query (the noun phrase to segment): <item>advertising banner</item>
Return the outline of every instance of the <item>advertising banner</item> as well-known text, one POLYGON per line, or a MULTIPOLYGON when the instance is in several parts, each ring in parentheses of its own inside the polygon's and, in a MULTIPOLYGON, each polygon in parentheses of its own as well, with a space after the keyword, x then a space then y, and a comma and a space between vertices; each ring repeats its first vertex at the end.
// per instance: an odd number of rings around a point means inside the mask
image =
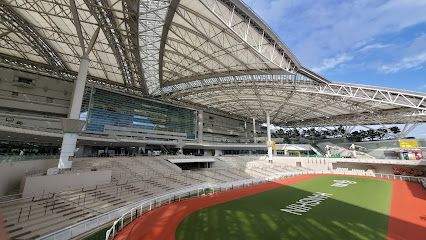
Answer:
POLYGON ((419 142, 416 140, 399 140, 400 147, 403 148, 407 148, 411 149, 409 148, 419 148, 419 142))

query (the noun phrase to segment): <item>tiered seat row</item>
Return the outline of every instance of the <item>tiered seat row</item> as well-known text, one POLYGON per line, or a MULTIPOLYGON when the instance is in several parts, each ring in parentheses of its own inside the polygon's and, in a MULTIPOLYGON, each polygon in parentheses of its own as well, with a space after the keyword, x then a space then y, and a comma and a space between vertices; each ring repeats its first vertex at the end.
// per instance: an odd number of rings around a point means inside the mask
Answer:
POLYGON ((184 176, 179 173, 176 168, 170 166, 161 159, 139 158, 106 158, 102 159, 85 159, 75 161, 73 171, 89 170, 94 168, 99 169, 112 169, 112 179, 111 184, 99 185, 91 189, 82 189, 41 196, 13 201, 6 203, 0 203, 0 207, 6 220, 5 225, 12 239, 33 239, 45 234, 89 218, 99 214, 104 213, 128 204, 137 201, 170 191, 192 185, 201 182, 184 176))
POLYGON ((100 214, 110 211, 129 204, 179 189, 204 183, 220 183, 231 182, 258 177, 267 177, 288 172, 307 171, 305 168, 290 166, 278 163, 268 163, 264 158, 254 157, 235 157, 222 157, 217 159, 219 167, 192 171, 183 171, 166 160, 159 157, 138 157, 98 158, 78 159, 73 162, 73 171, 88 171, 94 168, 98 170, 108 169, 112 170, 112 179, 111 183, 89 188, 50 194, 0 203, 0 207, 6 220, 5 224, 12 239, 32 239, 46 234, 100 214))

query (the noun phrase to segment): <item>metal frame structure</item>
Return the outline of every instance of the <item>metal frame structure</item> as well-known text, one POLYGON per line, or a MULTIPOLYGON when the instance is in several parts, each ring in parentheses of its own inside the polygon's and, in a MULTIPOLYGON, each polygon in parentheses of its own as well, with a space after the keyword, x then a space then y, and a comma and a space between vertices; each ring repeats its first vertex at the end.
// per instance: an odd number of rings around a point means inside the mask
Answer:
POLYGON ((333 83, 304 67, 275 33, 247 6, 239 0, 75 0, 75 7, 79 20, 74 20, 69 0, 26 0, 0 0, 0 65, 47 75, 53 75, 69 81, 76 79, 81 57, 84 53, 81 47, 88 44, 92 35, 100 27, 99 36, 93 44, 93 49, 89 55, 88 82, 95 85, 99 84, 132 94, 147 95, 164 100, 214 112, 226 113, 246 119, 256 119, 261 122, 265 121, 266 112, 270 115, 271 123, 288 127, 401 123, 426 122, 426 94, 406 91, 340 83, 333 83))
POLYGON ((216 76, 243 75, 249 73, 261 73, 283 71, 291 74, 300 68, 300 64, 283 43, 244 5, 238 1, 200 1, 176 0, 171 2, 168 14, 164 25, 160 49, 159 78, 161 85, 169 85, 181 82, 216 76))
MULTIPOLYGON (((21 40, 23 40, 31 46, 31 48, 35 50, 37 54, 43 58, 45 62, 59 68, 66 68, 61 58, 53 48, 41 37, 39 32, 32 26, 32 24, 19 15, 13 8, 7 5, 3 5, 0 9, 0 18, 2 21, 2 25, 8 29, 7 34, 12 33, 16 34, 21 40)), ((19 48, 11 37, 7 43, 15 45, 15 47, 19 48)), ((25 56, 25 50, 19 53, 25 56)), ((4 4, 4 0, 2 0, 1 4, 4 4)), ((1 37, 5 37, 5 35, 1 37)))
POLYGON ((139 28, 138 35, 140 50, 140 54, 145 77, 145 82, 147 87, 147 91, 150 93, 160 88, 159 76, 160 48, 164 24, 170 5, 170 0, 160 0, 156 1, 146 0, 140 0, 139 13, 139 28))
POLYGON ((122 9, 124 17, 120 18, 114 16, 114 7, 109 5, 108 0, 85 0, 86 5, 101 27, 106 37, 120 67, 125 85, 126 84, 140 87, 143 92, 145 88, 142 77, 140 54, 133 54, 131 53, 139 50, 138 42, 127 38, 136 34, 137 28, 135 28, 136 23, 131 21, 136 21, 137 12, 135 8, 138 7, 134 4, 127 4, 132 1, 123 1, 122 6, 115 9, 122 9))
POLYGON ((11 38, 11 42, 15 42, 14 46, 2 43, 7 40, 5 36, 0 39, 0 52, 6 60, 10 55, 11 59, 18 57, 21 62, 32 66, 32 70, 38 71, 39 65, 43 66, 40 71, 47 69, 53 69, 51 61, 43 61, 36 55, 45 56, 51 56, 58 64, 53 65, 56 71, 67 72, 77 75, 79 64, 79 58, 82 54, 80 47, 80 40, 87 44, 99 25, 102 29, 89 57, 92 59, 89 70, 89 78, 102 79, 108 82, 121 84, 131 87, 136 87, 143 91, 144 87, 140 85, 143 81, 143 72, 137 59, 132 58, 132 52, 138 52, 136 45, 136 51, 131 49, 134 41, 128 37, 136 37, 138 33, 131 33, 136 30, 126 18, 132 11, 123 8, 129 6, 126 1, 116 1, 112 4, 108 1, 76 1, 76 7, 80 17, 83 39, 78 38, 71 12, 70 1, 66 0, 55 1, 47 0, 30 0, 26 1, 10 0, 1 0, 0 9, 6 12, 12 12, 25 22, 17 22, 21 29, 35 33, 29 38, 16 29, 7 28, 4 24, 0 24, 0 32, 8 30, 13 32, 8 34, 7 38, 11 38), (40 47, 44 50, 43 54, 38 54, 40 47), (138 80, 132 82, 132 78, 138 80), (36 41, 33 40, 36 35, 36 41))
POLYGON ((245 76, 233 76, 213 78, 178 84, 173 86, 164 87, 161 93, 157 92, 164 100, 173 99, 183 102, 190 102, 242 116, 248 119, 253 118, 263 121, 265 112, 271 113, 271 123, 287 127, 301 127, 308 126, 312 127, 342 125, 358 125, 426 122, 426 95, 424 94, 358 85, 351 85, 336 83, 320 83, 306 78, 298 79, 293 75, 247 75, 245 76), (252 86, 255 81, 257 89, 252 86))

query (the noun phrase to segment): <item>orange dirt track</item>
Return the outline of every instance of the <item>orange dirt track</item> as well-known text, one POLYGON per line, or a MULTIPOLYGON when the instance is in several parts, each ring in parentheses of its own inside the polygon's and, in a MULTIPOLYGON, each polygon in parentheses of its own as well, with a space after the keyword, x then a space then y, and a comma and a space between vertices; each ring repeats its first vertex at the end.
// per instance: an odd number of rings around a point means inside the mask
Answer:
POLYGON ((200 209, 219 204, 237 199, 283 186, 319 176, 317 175, 305 175, 263 184, 255 185, 249 187, 232 190, 202 197, 183 201, 161 207, 143 215, 124 228, 115 239, 118 240, 151 240, 155 239, 162 240, 174 240, 177 227, 182 220, 192 213, 200 209))
POLYGON ((392 203, 388 229, 388 240, 421 240, 426 239, 426 190, 419 184, 400 181, 394 181, 393 184, 392 203))
MULTIPOLYGON (((321 175, 305 175, 295 177, 233 190, 227 191, 192 199, 186 200, 161 207, 145 214, 125 227, 115 238, 117 240, 150 240, 154 239, 169 240, 175 240, 176 229, 181 221, 194 212, 200 209, 230 201, 298 182, 320 176, 321 175)), ((391 213, 388 230, 388 240, 421 240, 426 239, 426 192, 420 184, 409 183, 400 181, 393 181, 393 186, 391 213)), ((392 181, 388 179, 382 179, 385 180, 392 181)))

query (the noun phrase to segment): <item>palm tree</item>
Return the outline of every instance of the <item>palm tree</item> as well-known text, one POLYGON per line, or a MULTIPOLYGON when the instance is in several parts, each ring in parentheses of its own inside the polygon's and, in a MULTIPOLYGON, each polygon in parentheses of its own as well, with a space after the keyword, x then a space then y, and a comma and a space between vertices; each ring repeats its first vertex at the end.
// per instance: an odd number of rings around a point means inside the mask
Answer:
POLYGON ((384 140, 382 139, 387 135, 388 131, 388 129, 384 128, 378 128, 380 129, 376 130, 377 134, 376 132, 376 136, 378 136, 380 140, 384 140))
POLYGON ((357 131, 355 131, 351 133, 351 137, 356 141, 362 141, 362 136, 363 136, 361 132, 357 131))
POLYGON ((394 126, 388 129, 394 134, 397 134, 401 132, 399 127, 398 126, 394 126))
POLYGON ((370 130, 367 130, 366 134, 368 138, 372 141, 374 140, 377 135, 377 131, 373 129, 368 129, 370 130))

